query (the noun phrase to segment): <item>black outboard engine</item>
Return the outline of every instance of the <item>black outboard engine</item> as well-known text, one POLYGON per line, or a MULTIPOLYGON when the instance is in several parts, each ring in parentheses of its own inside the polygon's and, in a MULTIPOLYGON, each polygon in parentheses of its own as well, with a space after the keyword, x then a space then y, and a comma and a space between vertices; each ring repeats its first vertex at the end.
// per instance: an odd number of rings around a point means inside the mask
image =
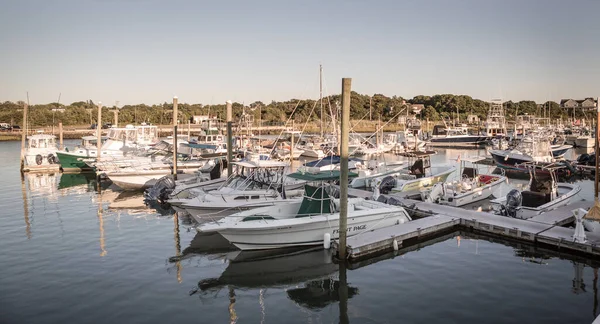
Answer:
POLYGON ((587 165, 588 162, 590 158, 590 155, 586 153, 582 153, 577 159, 578 164, 587 165))
POLYGON ((394 188, 396 184, 396 180, 394 177, 390 176, 385 176, 387 177, 384 177, 379 185, 380 194, 388 194, 394 188))
POLYGON ((160 203, 164 203, 168 200, 168 195, 172 192, 175 187, 175 181, 171 175, 166 175, 158 180, 155 185, 145 191, 144 194, 145 201, 157 201, 160 203))
POLYGON ((506 205, 504 205, 502 211, 502 215, 511 217, 515 217, 516 215, 516 210, 522 203, 522 196, 520 191, 516 189, 513 189, 507 194, 506 199, 506 205))

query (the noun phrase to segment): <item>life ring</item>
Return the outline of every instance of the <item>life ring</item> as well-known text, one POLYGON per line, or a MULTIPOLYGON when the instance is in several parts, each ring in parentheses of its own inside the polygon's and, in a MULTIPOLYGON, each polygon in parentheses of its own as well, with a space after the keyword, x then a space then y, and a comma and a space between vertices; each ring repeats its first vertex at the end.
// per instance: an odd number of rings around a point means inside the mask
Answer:
POLYGON ((37 154, 35 158, 36 163, 37 165, 41 165, 43 161, 43 157, 39 154, 37 154))
POLYGON ((56 157, 52 154, 49 154, 47 157, 48 162, 49 164, 53 164, 57 163, 56 157))

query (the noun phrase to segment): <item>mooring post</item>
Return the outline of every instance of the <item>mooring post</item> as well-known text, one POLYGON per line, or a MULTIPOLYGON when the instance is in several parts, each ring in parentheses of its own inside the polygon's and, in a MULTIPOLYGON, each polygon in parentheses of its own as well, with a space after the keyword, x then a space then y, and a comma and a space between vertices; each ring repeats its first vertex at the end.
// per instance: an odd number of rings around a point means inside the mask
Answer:
POLYGON ((341 100, 342 104, 341 119, 340 158, 340 198, 339 243, 338 253, 341 260, 346 260, 346 254, 347 221, 348 211, 348 163, 349 125, 351 90, 351 78, 342 78, 342 96, 341 100))
POLYGON ((227 163, 228 177, 231 176, 232 172, 232 165, 231 163, 233 158, 232 143, 233 142, 232 137, 233 137, 232 132, 232 102, 233 101, 229 100, 226 103, 226 111, 227 133, 227 163))
POLYGON ((115 109, 113 111, 114 118, 113 127, 118 127, 118 115, 119 113, 118 108, 115 107, 115 109))
POLYGON ((62 122, 59 122, 58 126, 59 128, 59 149, 62 150, 63 150, 64 146, 63 145, 63 127, 62 122))
POLYGON ((188 143, 191 139, 191 122, 192 121, 188 120, 188 126, 187 131, 188 143))
POLYGON ((101 157, 101 144, 102 146, 101 139, 101 131, 102 127, 101 123, 102 103, 98 101, 98 114, 96 127, 97 133, 97 162, 99 162, 101 157))
POLYGON ((177 138, 178 130, 177 132, 178 122, 178 97, 174 95, 173 100, 173 176, 174 180, 177 180, 177 146, 177 138))
POLYGON ((21 153, 21 170, 22 172, 25 166, 25 146, 27 135, 27 117, 28 105, 29 104, 25 103, 23 109, 23 113, 22 132, 21 153))

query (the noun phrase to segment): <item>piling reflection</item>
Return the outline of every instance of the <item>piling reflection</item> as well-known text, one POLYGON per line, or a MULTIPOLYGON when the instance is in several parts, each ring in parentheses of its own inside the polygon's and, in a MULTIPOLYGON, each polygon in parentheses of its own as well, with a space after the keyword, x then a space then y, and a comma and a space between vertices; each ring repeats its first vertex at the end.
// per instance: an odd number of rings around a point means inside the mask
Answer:
POLYGON ((21 175, 21 185, 23 204, 24 215, 25 225, 25 230, 27 239, 31 239, 31 224, 29 218, 29 213, 28 202, 26 186, 25 181, 25 176, 22 172, 21 175))
MULTIPOLYGON (((178 213, 176 213, 173 218, 174 222, 174 236, 176 257, 179 258, 181 255, 180 231, 179 228, 179 218, 177 214, 178 213)), ((176 260, 177 275, 177 279, 178 283, 182 283, 181 270, 181 262, 179 259, 177 262, 176 260)))
POLYGON ((104 223, 102 201, 102 189, 100 185, 100 183, 97 184, 98 196, 99 196, 98 203, 98 210, 97 214, 99 223, 100 237, 100 248, 101 252, 100 255, 102 257, 106 256, 107 252, 105 248, 104 227, 104 223))

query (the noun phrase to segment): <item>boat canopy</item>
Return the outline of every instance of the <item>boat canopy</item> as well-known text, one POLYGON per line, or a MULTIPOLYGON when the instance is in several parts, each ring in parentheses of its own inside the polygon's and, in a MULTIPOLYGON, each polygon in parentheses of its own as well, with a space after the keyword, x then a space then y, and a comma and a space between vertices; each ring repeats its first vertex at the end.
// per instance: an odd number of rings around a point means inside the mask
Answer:
POLYGON ((305 185, 305 194, 299 209, 296 217, 305 217, 311 215, 318 215, 328 213, 332 213, 331 201, 330 197, 323 186, 317 187, 305 185))
MULTIPOLYGON (((332 181, 339 180, 341 171, 337 170, 331 170, 329 171, 322 171, 313 173, 305 172, 306 173, 301 172, 297 172, 289 174, 288 177, 301 180, 312 181, 332 181)), ((349 178, 358 176, 358 173, 349 172, 348 175, 349 178)))

